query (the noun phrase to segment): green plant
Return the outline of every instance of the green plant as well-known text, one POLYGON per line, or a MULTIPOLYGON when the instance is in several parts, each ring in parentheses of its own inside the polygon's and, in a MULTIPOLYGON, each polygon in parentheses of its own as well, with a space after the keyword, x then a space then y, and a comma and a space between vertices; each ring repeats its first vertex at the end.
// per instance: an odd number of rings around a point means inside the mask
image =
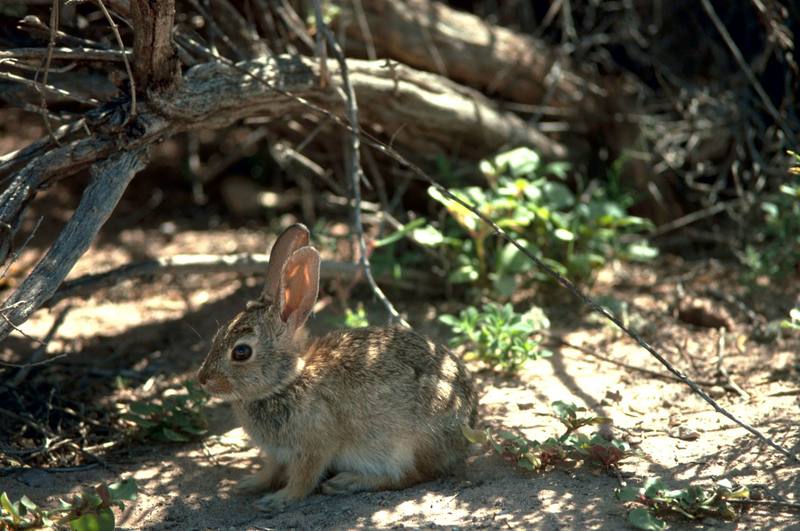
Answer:
POLYGON ((541 348, 539 333, 549 327, 549 321, 541 309, 535 306, 523 314, 517 313, 510 303, 503 305, 487 302, 480 311, 474 306, 467 307, 456 316, 447 314, 440 316, 439 320, 450 327, 454 335, 450 345, 466 345, 468 349, 467 358, 480 359, 501 370, 513 372, 517 370, 528 361, 552 355, 549 351, 541 348))
POLYGON ((608 440, 598 433, 588 436, 577 431, 584 426, 610 423, 610 419, 591 415, 577 415, 588 410, 569 403, 557 401, 552 404, 555 415, 566 427, 566 432, 557 438, 551 437, 542 442, 527 439, 523 435, 507 431, 494 432, 489 428, 478 430, 463 425, 462 432, 470 442, 489 446, 499 455, 508 461, 528 470, 541 470, 556 464, 569 461, 586 462, 606 468, 615 468, 621 460, 631 452, 628 443, 616 440, 608 440))
POLYGON ((627 487, 617 490, 617 496, 622 502, 634 504, 638 506, 629 512, 628 519, 631 524, 638 529, 649 530, 659 530, 667 528, 666 522, 656 517, 669 514, 678 515, 693 520, 709 516, 730 520, 736 519, 737 515, 731 501, 750 499, 749 489, 745 487, 735 487, 727 480, 719 481, 713 488, 705 488, 697 486, 690 486, 684 489, 669 490, 660 478, 652 478, 647 480, 642 488, 627 487))
MULTIPOLYGON (((475 186, 451 190, 455 196, 474 205, 554 270, 577 280, 585 280, 611 257, 621 257, 633 260, 648 260, 658 253, 644 241, 624 243, 623 236, 648 231, 653 225, 647 220, 626 214, 632 200, 626 196, 613 197, 601 187, 589 187, 577 197, 563 182, 567 168, 565 164, 542 165, 537 154, 527 148, 517 148, 481 162, 480 169, 488 183, 487 189, 475 186)), ((505 297, 512 295, 520 280, 550 280, 546 275, 534 269, 522 253, 509 242, 493 238, 493 231, 473 213, 431 186, 429 195, 444 206, 458 228, 446 225, 431 245, 442 246, 450 250, 452 268, 448 279, 454 283, 471 283, 505 297)))
POLYGON ((357 307, 355 311, 348 308, 345 311, 345 315, 344 326, 348 328, 361 328, 369 326, 367 315, 362 303, 358 303, 357 307))
MULTIPOLYGON (((739 259, 746 267, 745 280, 752 282, 759 277, 780 278, 793 273, 800 260, 800 181, 780 185, 777 192, 766 197, 760 204, 761 219, 751 226, 753 230, 752 242, 745 246, 744 252, 739 254, 739 259)), ((794 166, 790 167, 789 174, 800 178, 800 154, 792 151, 787 152, 796 161, 794 166)))
POLYGON ((789 319, 781 322, 781 327, 800 331, 800 306, 791 310, 789 315, 789 319))
POLYGON ((132 436, 144 440, 154 440, 164 442, 184 442, 198 438, 206 433, 207 425, 203 413, 203 409, 208 399, 208 395, 193 382, 187 382, 184 391, 166 390, 160 399, 135 401, 128 405, 121 417, 133 425, 132 436))
POLYGON ((70 502, 60 500, 60 507, 55 509, 45 509, 40 507, 26 496, 22 496, 18 501, 12 503, 6 491, 0 494, 0 529, 14 530, 69 525, 70 529, 78 531, 112 531, 115 527, 115 516, 112 510, 113 505, 124 510, 124 501, 133 501, 137 494, 137 486, 135 480, 127 479, 110 485, 103 483, 74 496, 70 502))

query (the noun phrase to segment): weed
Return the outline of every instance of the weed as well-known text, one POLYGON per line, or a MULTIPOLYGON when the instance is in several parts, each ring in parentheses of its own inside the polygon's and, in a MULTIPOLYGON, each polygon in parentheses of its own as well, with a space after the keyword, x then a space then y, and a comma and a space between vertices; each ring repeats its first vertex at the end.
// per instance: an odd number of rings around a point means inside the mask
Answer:
MULTIPOLYGON (((753 282, 759 277, 782 278, 795 272, 800 259, 800 180, 793 183, 779 185, 778 194, 772 194, 760 203, 761 219, 754 226, 754 242, 746 246, 743 253, 738 253, 739 259, 747 267, 747 272, 744 276, 746 281, 753 282)), ((796 164, 789 169, 790 174, 800 178, 800 154, 790 151, 787 153, 796 160, 796 164)))
POLYGON ((704 488, 697 486, 690 486, 685 489, 669 490, 660 478, 650 478, 642 488, 625 487, 617 491, 617 497, 623 502, 639 505, 628 513, 628 520, 635 528, 645 530, 657 530, 666 529, 666 522, 656 517, 669 514, 680 515, 691 520, 710 516, 732 521, 738 516, 730 500, 746 500, 750 498, 749 488, 745 487, 735 487, 727 480, 720 481, 712 488, 704 488))
POLYGON ((799 331, 800 331, 800 306, 791 310, 789 315, 789 319, 781 322, 781 327, 799 331))
POLYGON ((524 314, 517 314, 510 303, 503 305, 488 303, 480 311, 474 306, 467 307, 456 316, 447 314, 440 316, 439 320, 450 327, 454 335, 450 345, 466 345, 469 350, 466 358, 479 359, 500 370, 514 372, 528 361, 552 355, 549 351, 540 347, 539 333, 549 327, 549 321, 540 308, 534 306, 524 314))
POLYGON ((77 495, 69 502, 60 499, 60 507, 55 509, 45 509, 40 507, 26 496, 22 496, 18 501, 12 503, 6 491, 0 494, 0 529, 7 529, 11 530, 62 526, 67 525, 72 529, 78 531, 110 531, 115 529, 115 517, 111 507, 116 506, 124 510, 124 501, 133 501, 137 494, 136 480, 128 479, 108 485, 102 483, 77 495))
POLYGON ((369 326, 366 312, 362 303, 358 303, 356 310, 352 310, 348 307, 345 311, 344 326, 348 328, 361 328, 369 326))
POLYGON ((527 439, 522 435, 507 431, 494 432, 489 428, 478 430, 463 425, 462 432, 469 441, 490 446, 497 454, 523 468, 529 470, 542 470, 559 463, 571 461, 586 462, 608 469, 617 467, 618 463, 631 452, 629 445, 622 441, 606 439, 598 433, 588 436, 577 431, 584 426, 610 423, 610 419, 591 415, 577 415, 588 410, 569 403, 557 401, 552 404, 555 415, 566 427, 566 432, 557 438, 551 437, 542 442, 527 439))
MULTIPOLYGON (((626 214, 631 198, 623 197, 614 198, 600 187, 588 187, 578 199, 564 183, 546 177, 565 178, 566 164, 541 165, 537 154, 526 148, 518 148, 481 162, 480 168, 489 185, 486 189, 475 186, 451 190, 458 197, 473 204, 553 269, 576 280, 588 280, 593 272, 610 258, 616 256, 634 260, 649 260, 658 253, 645 242, 624 243, 622 236, 649 230, 653 225, 647 220, 626 214)), ((431 239, 436 246, 444 246, 450 250, 452 268, 448 279, 454 283, 469 283, 507 298, 513 293, 521 276, 523 281, 550 279, 539 271, 530 272, 530 264, 516 247, 509 243, 491 238, 493 231, 468 210, 431 187, 428 194, 444 206, 459 228, 444 226, 444 232, 431 239)), ((431 226, 428 231, 438 231, 431 226)))
POLYGON ((192 382, 187 382, 183 393, 172 390, 167 390, 160 399, 133 402, 127 406, 127 410, 121 417, 133 424, 132 436, 141 440, 153 440, 163 442, 184 442, 198 438, 206 433, 207 425, 202 412, 209 396, 192 382))

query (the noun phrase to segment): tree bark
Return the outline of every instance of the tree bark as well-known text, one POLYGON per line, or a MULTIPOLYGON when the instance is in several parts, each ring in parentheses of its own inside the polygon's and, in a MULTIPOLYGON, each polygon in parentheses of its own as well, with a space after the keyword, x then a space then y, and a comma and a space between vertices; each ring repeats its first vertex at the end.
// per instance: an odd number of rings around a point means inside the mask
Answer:
POLYGON ((175 12, 175 0, 132 0, 130 4, 134 33, 134 75, 137 89, 143 92, 168 90, 180 82, 180 63, 172 40, 175 12))

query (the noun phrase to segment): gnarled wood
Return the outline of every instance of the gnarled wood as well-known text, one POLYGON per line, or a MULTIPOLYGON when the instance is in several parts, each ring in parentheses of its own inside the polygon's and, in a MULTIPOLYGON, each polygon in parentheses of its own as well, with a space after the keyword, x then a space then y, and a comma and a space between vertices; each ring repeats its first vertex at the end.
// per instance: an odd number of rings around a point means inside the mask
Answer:
POLYGON ((180 67, 178 57, 172 40, 175 12, 175 0, 132 0, 130 4, 130 13, 133 20, 134 34, 133 50, 134 54, 134 74, 136 85, 141 92, 167 90, 180 81, 180 67))

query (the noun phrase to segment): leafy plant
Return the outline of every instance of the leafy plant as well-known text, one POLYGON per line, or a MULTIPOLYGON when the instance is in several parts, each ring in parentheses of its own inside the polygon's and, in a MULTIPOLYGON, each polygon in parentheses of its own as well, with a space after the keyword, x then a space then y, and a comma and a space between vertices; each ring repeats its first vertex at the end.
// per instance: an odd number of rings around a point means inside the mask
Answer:
POLYGON ((133 402, 127 406, 127 411, 120 417, 133 423, 133 436, 139 439, 166 442, 184 442, 198 438, 207 432, 207 424, 203 414, 203 409, 208 399, 208 395, 192 382, 187 382, 183 393, 172 390, 167 390, 160 399, 133 402))
POLYGON ((137 486, 135 480, 127 479, 110 485, 103 483, 74 496, 70 502, 60 500, 60 507, 55 509, 44 509, 24 495, 17 501, 12 503, 6 491, 0 494, 0 528, 13 530, 68 525, 72 529, 78 531, 112 531, 115 527, 115 516, 111 507, 124 508, 124 501, 133 501, 137 494, 137 486))
POLYGON ((641 488, 627 486, 617 491, 617 497, 623 502, 639 505, 628 513, 628 520, 636 529, 651 530, 661 530, 667 528, 666 522, 656 517, 670 514, 679 515, 692 520, 711 516, 733 521, 738 516, 731 502, 733 500, 746 500, 750 498, 749 488, 745 487, 735 487, 727 480, 719 481, 716 486, 709 488, 690 486, 685 489, 670 490, 660 478, 649 478, 641 488))
MULTIPOLYGON (((623 196, 614 198, 600 187, 587 187, 579 200, 563 182, 567 168, 565 164, 542 165, 537 154, 527 148, 517 148, 481 162, 480 169, 489 184, 488 189, 475 186, 451 190, 455 196, 474 205, 484 214, 517 239, 529 250, 557 272, 578 280, 587 280, 595 270, 613 256, 636 260, 652 259, 658 252, 644 241, 625 243, 622 236, 649 230, 653 226, 648 220, 627 214, 630 198, 623 196)), ((492 229, 466 208, 431 187, 428 194, 444 206, 458 228, 446 227, 430 245, 444 246, 451 251, 453 265, 449 278, 452 283, 470 283, 507 297, 513 293, 521 275, 524 280, 550 280, 543 273, 533 270, 524 255, 511 243, 494 239, 492 229)))
MULTIPOLYGON (((780 278, 792 273, 800 261, 800 182, 796 178, 795 182, 780 185, 776 194, 772 194, 760 203, 761 217, 760 222, 753 225, 754 231, 753 243, 746 246, 744 252, 739 255, 740 260, 748 269, 745 279, 752 282, 759 277, 780 278)), ((788 154, 797 161, 789 170, 790 174, 800 178, 800 154, 788 150, 788 154)))
POLYGON ((566 427, 566 432, 557 438, 551 437, 542 442, 528 439, 522 435, 508 431, 493 432, 490 428, 479 430, 463 425, 462 432, 470 442, 489 446, 499 455, 508 461, 528 470, 540 470, 561 462, 575 461, 586 462, 608 468, 615 468, 621 459, 630 454, 630 448, 627 443, 616 440, 609 441, 598 433, 588 436, 577 431, 581 428, 590 425, 605 424, 611 422, 608 418, 589 415, 577 415, 588 410, 569 403, 557 401, 552 404, 555 415, 566 427))
POLYGON ((788 328, 794 330, 800 330, 800 307, 791 310, 789 315, 789 319, 781 322, 781 326, 784 328, 788 328))
POLYGON ((352 310, 348 307, 345 311, 345 319, 344 326, 348 328, 361 328, 369 326, 369 322, 367 318, 367 315, 362 303, 358 303, 356 310, 352 310))
POLYGON ((469 350, 466 357, 484 361, 501 370, 513 372, 519 369, 527 361, 549 356, 550 352, 540 347, 539 333, 549 327, 549 320, 540 308, 534 306, 524 314, 517 313, 511 304, 500 305, 495 303, 486 303, 480 311, 474 306, 467 307, 456 316, 447 314, 440 316, 439 320, 450 327, 454 335, 450 345, 466 345, 469 350))

